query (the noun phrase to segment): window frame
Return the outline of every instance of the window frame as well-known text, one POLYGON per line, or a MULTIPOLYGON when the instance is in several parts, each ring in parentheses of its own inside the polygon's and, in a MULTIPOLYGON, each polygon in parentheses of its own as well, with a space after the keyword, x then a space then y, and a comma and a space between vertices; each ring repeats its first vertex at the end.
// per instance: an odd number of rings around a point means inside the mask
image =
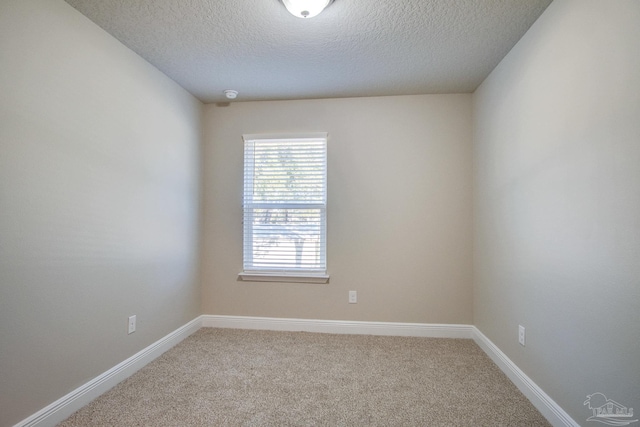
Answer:
MULTIPOLYGON (((314 132, 312 133, 270 134, 243 134, 243 170, 242 213, 243 228, 242 235, 242 270, 238 276, 241 281, 267 282, 310 283, 328 283, 330 277, 327 271, 327 253, 326 249, 327 223, 327 195, 328 191, 327 170, 328 132, 314 132), (248 178, 246 174, 247 161, 246 154, 247 143, 255 141, 293 141, 307 139, 324 139, 324 175, 324 203, 311 204, 307 203, 279 203, 278 208, 289 209, 304 205, 304 208, 321 208, 321 239, 323 246, 325 270, 285 269, 287 268, 269 270, 251 269, 245 270, 245 245, 247 229, 253 230, 252 226, 248 228, 245 223, 245 213, 246 183, 251 181, 252 176, 248 178)), ((265 206, 270 203, 261 203, 265 206)))

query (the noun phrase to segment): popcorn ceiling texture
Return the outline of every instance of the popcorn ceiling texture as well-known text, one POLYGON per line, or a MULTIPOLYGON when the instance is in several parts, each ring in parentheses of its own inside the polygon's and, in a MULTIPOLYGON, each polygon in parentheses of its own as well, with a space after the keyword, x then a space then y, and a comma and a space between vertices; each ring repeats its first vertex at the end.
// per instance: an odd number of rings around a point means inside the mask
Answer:
POLYGON ((544 418, 472 340, 338 335, 296 332, 250 331, 206 328, 200 330, 147 366, 67 419, 58 427, 93 426, 502 426, 550 426, 544 418))
POLYGON ((279 0, 94 0, 65 0, 71 5, 204 102, 224 101, 223 89, 234 89, 240 92, 239 100, 261 100, 473 92, 547 7, 551 0, 337 0, 318 16, 307 21, 290 15, 279 0))

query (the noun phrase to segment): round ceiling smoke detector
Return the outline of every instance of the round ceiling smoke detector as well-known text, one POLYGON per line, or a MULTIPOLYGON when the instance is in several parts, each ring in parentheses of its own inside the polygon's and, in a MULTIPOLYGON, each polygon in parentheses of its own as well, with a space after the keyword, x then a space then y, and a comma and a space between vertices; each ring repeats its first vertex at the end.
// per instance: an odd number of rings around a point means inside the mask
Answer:
POLYGON ((233 100, 231 99, 236 99, 238 95, 238 92, 234 90, 224 90, 225 97, 228 99, 233 100))

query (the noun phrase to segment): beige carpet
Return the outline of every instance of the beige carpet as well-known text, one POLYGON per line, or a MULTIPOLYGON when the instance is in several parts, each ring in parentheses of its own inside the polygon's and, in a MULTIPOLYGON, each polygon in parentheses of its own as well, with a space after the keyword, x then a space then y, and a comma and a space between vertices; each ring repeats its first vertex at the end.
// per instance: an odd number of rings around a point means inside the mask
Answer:
POLYGON ((363 336, 219 329, 203 328, 128 379, 77 412, 59 426, 79 426, 549 426, 543 417, 472 340, 363 336))

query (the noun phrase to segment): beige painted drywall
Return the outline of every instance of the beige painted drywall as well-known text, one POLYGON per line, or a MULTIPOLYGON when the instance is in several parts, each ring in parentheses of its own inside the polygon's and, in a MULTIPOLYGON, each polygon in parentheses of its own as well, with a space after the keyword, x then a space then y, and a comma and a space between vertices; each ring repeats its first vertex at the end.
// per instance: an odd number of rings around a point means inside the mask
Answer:
POLYGON ((581 425, 593 412, 584 404, 588 394, 599 392, 639 413, 640 398, 640 3, 636 0, 555 0, 528 32, 474 94, 474 210, 475 250, 474 323, 581 425), (526 327, 526 347, 518 346, 518 323, 526 327))
POLYGON ((472 318, 471 263, 471 95, 432 95, 318 100, 233 103, 229 105, 206 105, 204 116, 204 127, 203 296, 203 312, 208 314, 351 320, 469 324, 472 318), (328 269, 331 276, 329 284, 248 283, 236 280, 242 266, 242 172, 243 152, 242 133, 315 132, 328 132, 328 269), (348 304, 348 290, 358 291, 358 304, 348 304))
POLYGON ((15 424, 199 315, 199 294, 197 271, 201 103, 61 0, 3 0, 0 7, 0 426, 15 424), (127 316, 137 314, 137 332, 127 336, 127 316))

